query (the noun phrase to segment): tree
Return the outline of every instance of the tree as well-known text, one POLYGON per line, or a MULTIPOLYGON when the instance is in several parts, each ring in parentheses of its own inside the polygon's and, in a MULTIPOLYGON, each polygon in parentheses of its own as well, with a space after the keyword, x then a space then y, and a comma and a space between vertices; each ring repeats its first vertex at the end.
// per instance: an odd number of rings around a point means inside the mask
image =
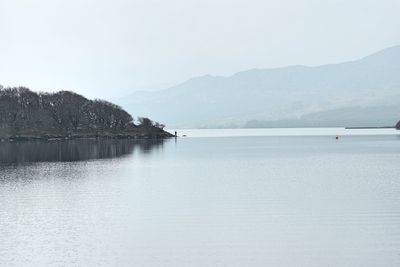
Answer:
POLYGON ((145 117, 139 117, 138 120, 140 126, 145 127, 150 127, 154 126, 154 122, 150 119, 145 117))
MULTIPOLYGON (((66 135, 84 133, 93 133, 97 135, 100 133, 109 134, 121 134, 135 131, 138 126, 134 124, 132 116, 119 106, 103 100, 89 100, 78 94, 68 91, 62 91, 55 93, 42 93, 38 94, 24 87, 10 88, 4 88, 0 85, 0 131, 12 133, 15 135, 31 132, 48 132, 55 133, 59 135, 66 135)), ((157 122, 155 123, 148 118, 139 118, 139 124, 149 132, 160 132, 165 126, 157 122)))
POLYGON ((154 125, 156 128, 163 130, 165 127, 165 125, 158 122, 155 122, 154 125))
POLYGON ((68 91, 62 91, 52 94, 42 94, 44 110, 45 108, 49 113, 58 128, 63 129, 67 131, 74 129, 75 131, 80 126, 83 115, 83 107, 89 100, 78 94, 68 91))
POLYGON ((114 130, 123 130, 129 128, 129 126, 133 126, 133 119, 131 115, 125 111, 120 107, 109 102, 102 100, 93 101, 88 115, 93 118, 91 120, 96 122, 97 126, 103 129, 114 130))

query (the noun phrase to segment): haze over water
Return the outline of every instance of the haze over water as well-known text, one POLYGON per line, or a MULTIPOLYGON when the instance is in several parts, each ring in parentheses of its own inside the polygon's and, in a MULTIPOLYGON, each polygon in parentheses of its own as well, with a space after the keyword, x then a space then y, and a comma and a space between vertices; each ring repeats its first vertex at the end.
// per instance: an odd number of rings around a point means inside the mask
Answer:
POLYGON ((400 135, 393 129, 353 131, 338 129, 276 130, 238 130, 183 130, 178 132, 189 137, 168 140, 154 145, 132 145, 121 153, 111 153, 112 158, 102 150, 114 151, 119 145, 88 143, 86 148, 79 144, 79 151, 85 151, 83 161, 73 161, 71 150, 78 151, 77 145, 41 146, 52 151, 60 146, 67 156, 68 162, 6 163, 0 167, 0 265, 9 266, 244 266, 400 266, 400 135), (335 140, 336 133, 340 135, 339 140, 335 140))

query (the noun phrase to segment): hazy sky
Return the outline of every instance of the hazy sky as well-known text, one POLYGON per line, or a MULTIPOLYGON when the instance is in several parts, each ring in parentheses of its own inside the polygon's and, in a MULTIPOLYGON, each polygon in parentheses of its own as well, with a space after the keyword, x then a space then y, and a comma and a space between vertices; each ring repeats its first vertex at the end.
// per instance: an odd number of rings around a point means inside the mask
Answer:
POLYGON ((276 67, 297 64, 314 65, 355 59, 384 48, 400 44, 400 0, 200 0, 129 0, 0 0, 0 84, 7 86, 25 85, 35 90, 50 91, 64 89, 73 90, 91 97, 116 97, 142 87, 154 88, 153 85, 178 83, 192 77, 208 74, 217 75, 229 75, 235 72, 252 68, 276 67))

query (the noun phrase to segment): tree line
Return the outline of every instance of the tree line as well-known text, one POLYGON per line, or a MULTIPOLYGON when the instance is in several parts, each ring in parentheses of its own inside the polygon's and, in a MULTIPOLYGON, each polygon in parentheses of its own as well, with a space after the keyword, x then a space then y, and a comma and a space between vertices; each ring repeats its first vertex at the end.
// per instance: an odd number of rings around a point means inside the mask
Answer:
POLYGON ((89 132, 106 133, 123 133, 141 130, 162 130, 165 126, 146 118, 139 118, 137 125, 134 121, 133 117, 119 106, 103 100, 90 100, 80 95, 70 91, 61 91, 54 93, 36 93, 24 87, 12 87, 5 88, 0 85, 0 130, 4 133, 14 134, 31 132, 70 133, 85 133, 89 132))

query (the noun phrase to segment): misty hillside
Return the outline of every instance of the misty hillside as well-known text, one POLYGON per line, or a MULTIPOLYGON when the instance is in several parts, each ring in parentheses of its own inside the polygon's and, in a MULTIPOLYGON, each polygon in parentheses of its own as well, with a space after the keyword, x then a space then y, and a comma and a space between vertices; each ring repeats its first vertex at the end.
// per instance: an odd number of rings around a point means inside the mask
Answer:
MULTIPOLYGON (((301 66, 294 66, 272 69, 255 69, 237 73, 229 77, 204 76, 191 79, 181 84, 162 91, 152 92, 138 92, 116 101, 134 115, 148 116, 164 122, 171 127, 215 127, 236 125, 243 126, 250 121, 291 121, 296 120, 301 125, 298 121, 307 118, 307 114, 317 113, 319 122, 332 117, 331 113, 324 114, 323 111, 340 110, 346 110, 347 118, 356 117, 361 121, 370 124, 379 123, 386 111, 381 113, 363 112, 363 108, 373 107, 379 110, 381 106, 399 105, 400 101, 400 46, 395 46, 355 61, 313 67, 301 66)), ((331 126, 346 126, 334 124, 342 123, 339 117, 331 126)), ((344 116, 339 111, 338 116, 344 116)))

